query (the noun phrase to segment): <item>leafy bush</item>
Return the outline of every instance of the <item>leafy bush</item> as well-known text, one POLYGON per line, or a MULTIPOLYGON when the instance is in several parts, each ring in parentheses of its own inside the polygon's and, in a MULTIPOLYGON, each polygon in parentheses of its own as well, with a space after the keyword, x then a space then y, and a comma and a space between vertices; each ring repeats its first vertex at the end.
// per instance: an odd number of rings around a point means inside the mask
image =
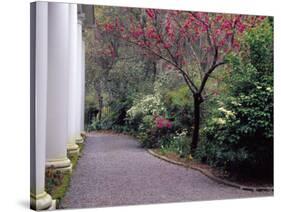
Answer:
POLYGON ((161 140, 161 147, 160 147, 163 152, 174 152, 181 156, 179 157, 184 157, 188 155, 190 152, 190 138, 189 140, 187 136, 188 132, 187 131, 184 131, 180 132, 176 132, 176 134, 167 138, 167 136, 165 139, 161 140))
POLYGON ((139 137, 141 141, 142 141, 144 146, 149 147, 155 147, 158 145, 151 144, 151 145, 148 143, 154 143, 156 139, 155 136, 156 131, 154 130, 155 126, 155 117, 161 114, 165 114, 166 109, 165 108, 160 94, 149 94, 135 100, 133 105, 127 112, 127 121, 128 125, 132 131, 136 134, 140 134, 139 137))
POLYGON ((233 55, 228 58, 230 65, 232 66, 233 72, 228 80, 229 90, 225 97, 219 99, 218 104, 219 108, 213 112, 213 116, 209 120, 204 130, 206 141, 201 143, 197 152, 197 157, 210 164, 227 170, 233 173, 238 173, 245 176, 255 176, 257 175, 271 178, 273 175, 273 66, 272 62, 273 57, 272 46, 272 30, 267 23, 260 27, 253 29, 246 34, 246 42, 241 55, 233 55))
POLYGON ((114 125, 114 119, 113 121, 110 117, 106 117, 108 118, 105 118, 101 120, 95 120, 92 124, 90 128, 90 130, 107 130, 112 129, 113 123, 114 125))
POLYGON ((128 132, 129 130, 127 125, 126 116, 126 111, 130 106, 131 102, 130 99, 124 100, 125 99, 120 99, 117 101, 111 102, 107 107, 103 107, 101 120, 97 119, 97 118, 92 120, 92 124, 90 126, 88 130, 113 130, 119 132, 128 132))
POLYGON ((164 100, 165 105, 167 109, 167 113, 168 113, 171 120, 173 120, 173 125, 174 131, 191 128, 192 124, 193 114, 193 102, 192 97, 185 84, 177 89, 170 91, 165 95, 164 100))
POLYGON ((149 94, 151 95, 147 95, 140 99, 137 99, 134 103, 132 107, 127 111, 128 116, 133 119, 136 116, 140 114, 145 115, 159 115, 165 112, 165 108, 163 103, 161 100, 161 96, 158 94, 152 95, 154 94, 149 94))
POLYGON ((114 131, 120 133, 129 133, 130 131, 129 127, 126 125, 114 125, 110 128, 114 131))
POLYGON ((172 124, 169 120, 163 117, 159 116, 145 116, 142 123, 139 128, 138 130, 139 134, 138 137, 140 140, 142 144, 142 146, 149 148, 155 148, 160 147, 163 143, 163 141, 169 137, 171 132, 172 124))
POLYGON ((192 101, 189 101, 190 97, 185 85, 164 94, 160 92, 163 79, 161 78, 155 85, 154 90, 155 94, 147 95, 135 100, 133 105, 127 112, 127 118, 130 128, 137 134, 139 139, 144 147, 153 148, 160 147, 170 149, 183 154, 187 151, 187 134, 191 133, 187 129, 192 125, 192 114, 188 111, 191 111, 192 101), (174 143, 172 135, 177 131, 180 132, 185 131, 186 138, 180 137, 181 138, 176 137, 174 143))
POLYGON ((140 140, 142 147, 149 148, 157 148, 161 145, 160 142, 159 137, 155 128, 152 128, 154 129, 143 131, 145 132, 139 132, 137 138, 140 140))

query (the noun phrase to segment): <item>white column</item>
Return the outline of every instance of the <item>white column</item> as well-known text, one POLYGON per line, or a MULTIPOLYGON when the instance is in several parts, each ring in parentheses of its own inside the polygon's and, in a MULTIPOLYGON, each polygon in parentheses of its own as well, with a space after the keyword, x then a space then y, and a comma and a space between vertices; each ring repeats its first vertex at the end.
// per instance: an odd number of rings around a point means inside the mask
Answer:
POLYGON ((82 102, 81 104, 82 96, 82 65, 81 67, 82 61, 82 21, 79 17, 78 19, 77 26, 77 78, 76 78, 78 83, 76 89, 76 95, 77 99, 76 104, 77 108, 76 115, 76 129, 79 133, 76 138, 76 143, 83 143, 83 139, 81 136, 81 125, 82 117, 81 119, 82 109, 82 102))
POLYGON ((68 120, 69 76, 68 64, 69 62, 69 4, 65 3, 48 3, 48 79, 47 102, 47 147, 46 156, 47 158, 46 167, 50 167, 52 166, 56 169, 64 171, 70 171, 72 167, 70 160, 67 157, 68 126, 68 120))
POLYGON ((68 124, 68 137, 69 137, 67 145, 67 149, 69 154, 78 154, 79 152, 79 148, 77 144, 76 143, 76 138, 79 133, 79 130, 77 133, 76 126, 76 119, 75 121, 76 113, 76 101, 78 101, 76 94, 76 88, 78 84, 77 79, 77 26, 78 28, 77 23, 78 19, 77 14, 77 4, 69 4, 69 69, 69 96, 68 115, 69 119, 68 124))
POLYGON ((82 56, 81 63, 81 95, 81 123, 80 129, 81 127, 81 133, 84 134, 85 134, 84 130, 84 122, 85 106, 85 42, 86 41, 82 40, 82 47, 81 58, 82 56))
POLYGON ((46 114, 47 92, 47 48, 48 42, 47 38, 48 24, 48 6, 47 2, 37 2, 31 4, 31 149, 30 153, 31 165, 30 181, 31 203, 31 208, 37 210, 49 209, 52 205, 52 199, 50 195, 45 192, 45 173, 46 129, 46 114))

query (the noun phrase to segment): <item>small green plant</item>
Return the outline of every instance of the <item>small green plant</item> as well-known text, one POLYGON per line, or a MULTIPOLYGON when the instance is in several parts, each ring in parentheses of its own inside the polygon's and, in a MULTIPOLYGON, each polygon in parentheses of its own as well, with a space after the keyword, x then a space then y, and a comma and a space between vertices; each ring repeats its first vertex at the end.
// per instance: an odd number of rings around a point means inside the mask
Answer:
POLYGON ((54 166, 53 166, 46 168, 46 184, 47 192, 50 192, 54 190, 54 188, 61 185, 64 177, 63 173, 59 170, 55 170, 54 166))
POLYGON ((61 199, 63 198, 69 185, 70 181, 70 173, 64 173, 59 170, 54 170, 56 169, 52 166, 46 169, 46 171, 45 184, 46 192, 50 194, 54 200, 55 199, 57 202, 56 207, 59 208, 61 199))
MULTIPOLYGON (((61 200, 64 196, 69 186, 71 178, 71 173, 67 172, 63 172, 59 170, 56 170, 54 166, 53 166, 46 168, 45 175, 45 186, 46 192, 50 194, 54 200, 55 198, 57 202, 57 208, 61 208, 60 203, 61 200)), ((75 169, 77 164, 80 157, 80 154, 68 154, 68 157, 71 161, 72 165, 72 169, 75 169)), ((80 152, 82 152, 84 147, 84 143, 78 145, 80 149, 80 152)))
POLYGON ((181 132, 176 132, 176 134, 165 139, 161 140, 161 144, 160 149, 162 152, 173 152, 177 153, 180 157, 186 157, 190 152, 190 140, 187 136, 187 131, 185 130, 181 132))

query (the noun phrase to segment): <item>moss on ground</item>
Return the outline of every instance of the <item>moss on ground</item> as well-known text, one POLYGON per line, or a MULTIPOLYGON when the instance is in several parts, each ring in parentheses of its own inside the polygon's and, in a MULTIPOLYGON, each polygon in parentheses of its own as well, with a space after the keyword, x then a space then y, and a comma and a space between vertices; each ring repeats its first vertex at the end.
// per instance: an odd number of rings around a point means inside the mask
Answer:
MULTIPOLYGON (((85 145, 84 143, 80 143, 82 144, 78 144, 78 145, 80 149, 80 153, 81 153, 82 153, 85 145)), ((79 154, 79 156, 80 155, 82 154, 79 154)))
POLYGON ((60 204, 60 203, 66 192, 69 186, 71 178, 71 174, 69 173, 65 173, 62 181, 62 184, 56 187, 51 191, 51 195, 53 199, 56 199, 57 203, 57 208, 59 208, 60 204))
MULTIPOLYGON (((61 208, 60 203, 67 191, 71 181, 71 176, 72 174, 68 172, 67 173, 63 173, 59 171, 56 171, 51 168, 51 169, 46 170, 46 191, 51 195, 54 200, 55 198, 57 202, 56 206, 57 208, 61 208)), ((81 153, 73 155, 68 155, 68 157, 71 161, 73 170, 76 168, 78 161, 84 148, 84 143, 80 144, 78 144, 81 153)))

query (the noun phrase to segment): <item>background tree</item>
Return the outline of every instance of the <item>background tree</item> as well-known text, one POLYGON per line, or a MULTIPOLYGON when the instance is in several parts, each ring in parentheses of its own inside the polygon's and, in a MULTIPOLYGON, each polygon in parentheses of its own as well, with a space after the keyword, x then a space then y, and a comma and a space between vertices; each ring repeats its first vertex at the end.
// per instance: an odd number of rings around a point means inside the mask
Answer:
POLYGON ((236 15, 175 11, 152 9, 131 9, 129 13, 127 7, 123 13, 127 18, 124 20, 117 17, 115 22, 107 22, 104 26, 104 30, 108 33, 122 40, 139 47, 141 53, 148 57, 155 57, 164 61, 168 64, 172 66, 174 71, 179 73, 183 78, 189 90, 192 91, 194 108, 193 129, 191 147, 192 154, 196 150, 199 138, 200 116, 200 105, 205 101, 206 97, 205 88, 208 81, 213 72, 226 63, 225 56, 231 52, 239 51, 240 36, 244 33, 247 28, 251 28, 263 21, 264 17, 236 15))
MULTIPOLYGON (((144 93, 152 89, 152 85, 156 77, 156 69, 154 60, 145 57, 141 54, 136 53, 136 47, 119 39, 120 33, 117 32, 114 34, 106 32, 111 29, 112 25, 107 23, 117 23, 117 17, 125 22, 127 17, 121 16, 122 12, 122 8, 116 8, 100 6, 95 6, 95 17, 96 23, 94 28, 85 29, 86 49, 86 94, 87 92, 86 101, 87 99, 86 105, 89 111, 90 110, 98 111, 97 119, 101 121, 104 112, 113 114, 111 118, 117 120, 111 121, 117 124, 124 124, 126 113, 132 102, 132 96, 138 93, 144 93)), ((88 124, 92 121, 90 116, 88 124)))

